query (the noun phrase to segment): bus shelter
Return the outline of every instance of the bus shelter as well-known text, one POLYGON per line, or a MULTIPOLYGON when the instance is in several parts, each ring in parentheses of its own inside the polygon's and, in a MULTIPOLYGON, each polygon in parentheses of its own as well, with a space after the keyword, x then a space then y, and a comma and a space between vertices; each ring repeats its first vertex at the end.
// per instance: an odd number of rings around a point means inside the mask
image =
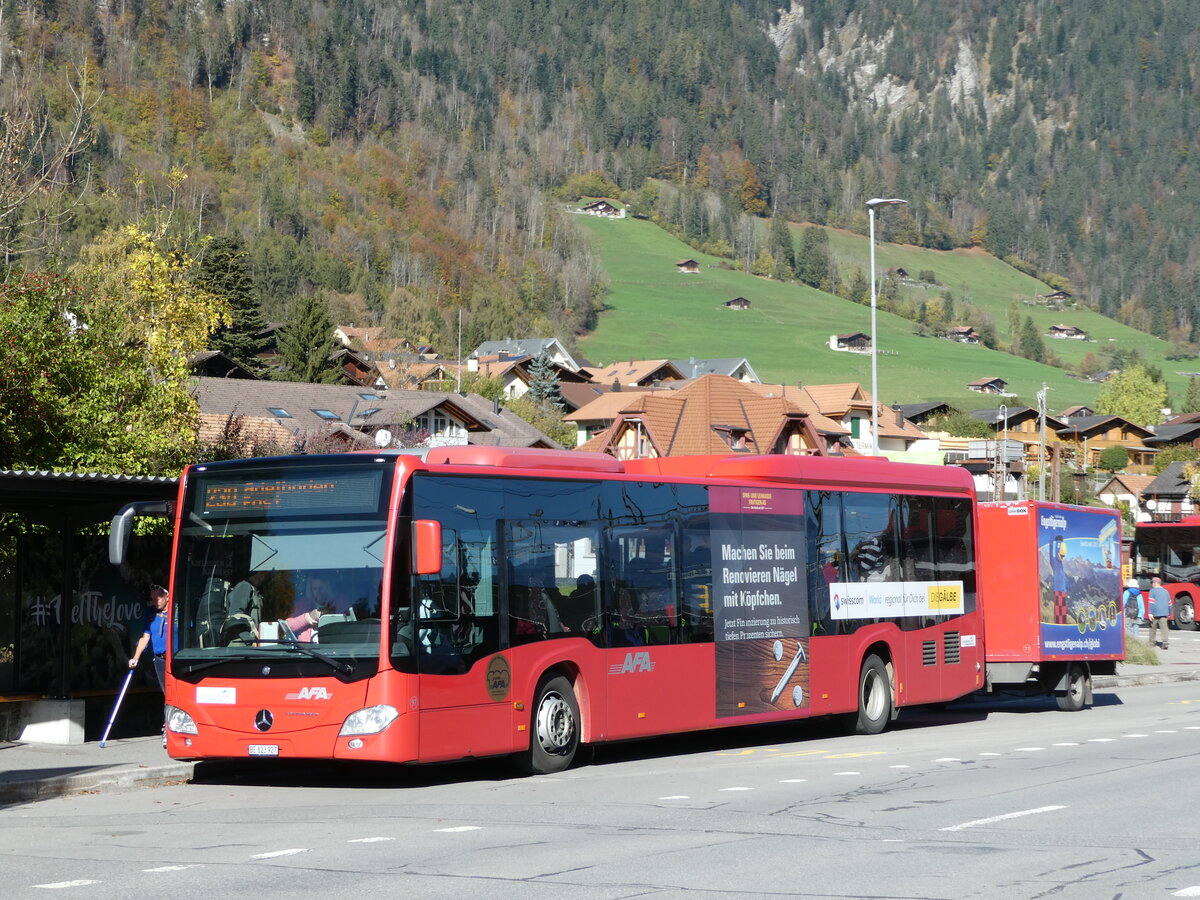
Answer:
MULTIPOLYGON (((113 515, 129 501, 172 499, 177 492, 177 478, 0 470, 0 740, 41 740, 58 743, 78 742, 102 732, 116 695, 128 671, 127 664, 145 621, 149 586, 167 581, 170 558, 170 537, 165 527, 159 533, 133 536, 128 563, 119 569, 109 564, 107 556, 108 525, 113 515)), ((136 672, 120 716, 127 734, 157 731, 161 720, 162 698, 149 665, 136 672)))

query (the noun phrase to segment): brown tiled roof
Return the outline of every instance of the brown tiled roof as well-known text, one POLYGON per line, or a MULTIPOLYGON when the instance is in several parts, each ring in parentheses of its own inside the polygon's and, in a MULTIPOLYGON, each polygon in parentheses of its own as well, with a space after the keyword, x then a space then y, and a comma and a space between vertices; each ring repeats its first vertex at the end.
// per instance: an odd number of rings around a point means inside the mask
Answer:
POLYGON ((637 385, 657 375, 660 380, 670 380, 682 378, 682 373, 667 359, 641 360, 619 361, 603 367, 591 369, 592 380, 601 383, 611 384, 614 380, 623 385, 637 385))
POLYGON ((680 456, 729 453, 730 446, 721 429, 730 429, 745 433, 748 451, 762 453, 769 452, 787 424, 806 419, 806 412, 783 396, 766 397, 752 387, 727 376, 709 375, 697 379, 687 386, 674 391, 655 391, 626 396, 629 401, 620 406, 613 426, 602 436, 577 449, 602 449, 609 446, 625 422, 635 420, 640 422, 661 456, 680 456))

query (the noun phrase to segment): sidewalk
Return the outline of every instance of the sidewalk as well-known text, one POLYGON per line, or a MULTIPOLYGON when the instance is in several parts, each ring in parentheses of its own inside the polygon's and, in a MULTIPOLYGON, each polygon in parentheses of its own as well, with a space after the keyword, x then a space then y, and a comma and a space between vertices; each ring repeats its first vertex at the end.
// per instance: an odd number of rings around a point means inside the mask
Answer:
MULTIPOLYGON (((172 760, 166 754, 158 735, 108 741, 103 749, 96 741, 75 745, 61 745, 0 742, 0 806, 49 798, 79 792, 90 792, 185 782, 192 778, 194 763, 172 760)), ((1117 676, 1096 676, 1093 681, 1093 689, 1100 690, 1170 682, 1200 680, 1200 632, 1172 632, 1169 650, 1158 652, 1160 666, 1118 664, 1117 676)))

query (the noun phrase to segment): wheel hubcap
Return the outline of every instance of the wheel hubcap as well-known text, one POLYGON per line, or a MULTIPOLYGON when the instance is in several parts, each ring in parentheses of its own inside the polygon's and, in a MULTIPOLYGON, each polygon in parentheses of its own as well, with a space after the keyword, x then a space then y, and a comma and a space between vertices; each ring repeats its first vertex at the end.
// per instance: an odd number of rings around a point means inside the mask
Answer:
POLYGON ((575 725, 570 706, 560 694, 550 693, 544 697, 538 711, 537 722, 537 738, 542 748, 548 753, 561 754, 569 748, 574 738, 575 725))

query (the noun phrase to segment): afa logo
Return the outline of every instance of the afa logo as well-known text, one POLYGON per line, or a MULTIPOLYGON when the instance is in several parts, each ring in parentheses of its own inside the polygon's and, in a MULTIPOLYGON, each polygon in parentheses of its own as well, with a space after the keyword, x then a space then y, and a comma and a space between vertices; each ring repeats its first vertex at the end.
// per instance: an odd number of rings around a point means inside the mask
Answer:
POLYGON ((648 651, 628 652, 622 663, 612 665, 609 670, 609 675, 643 672, 653 672, 655 665, 648 651))
POLYGON ((286 700, 332 700, 334 695, 321 685, 315 687, 304 687, 298 692, 290 693, 284 696, 286 700))

